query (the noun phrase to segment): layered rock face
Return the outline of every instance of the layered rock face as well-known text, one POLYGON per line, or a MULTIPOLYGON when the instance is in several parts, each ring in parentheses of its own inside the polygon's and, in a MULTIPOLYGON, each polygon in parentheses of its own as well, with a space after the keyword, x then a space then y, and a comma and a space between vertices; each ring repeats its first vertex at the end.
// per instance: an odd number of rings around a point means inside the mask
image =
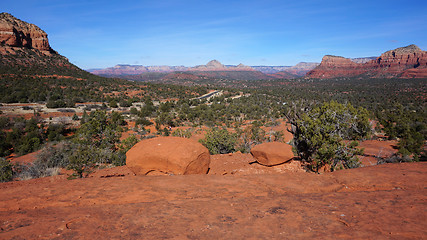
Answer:
POLYGON ((409 45, 409 46, 385 52, 380 57, 373 61, 366 63, 378 72, 376 73, 383 74, 391 74, 396 76, 407 77, 427 77, 427 52, 422 50, 415 45, 409 45))
POLYGON ((308 72, 306 76, 312 78, 329 78, 345 76, 347 77, 351 77, 359 75, 365 72, 364 68, 360 68, 361 64, 355 63, 350 59, 338 56, 327 55, 322 58, 320 65, 313 70, 308 72))
POLYGON ((22 47, 30 49, 37 49, 41 51, 48 52, 52 51, 48 41, 47 34, 37 26, 20 20, 8 13, 0 13, 0 44, 13 47, 22 47))
POLYGON ((351 59, 328 55, 323 58, 321 64, 313 70, 307 73, 306 77, 313 78, 323 78, 346 77, 366 76, 369 77, 390 77, 413 78, 422 78, 427 77, 427 52, 422 50, 414 45, 408 45, 410 46, 395 49, 384 53, 379 57, 375 59, 360 63, 355 62, 351 59))
POLYGON ((11 74, 48 75, 73 76, 78 77, 87 76, 87 73, 69 62, 68 59, 59 54, 50 47, 47 34, 37 26, 20 20, 8 13, 0 13, 0 74, 11 74))

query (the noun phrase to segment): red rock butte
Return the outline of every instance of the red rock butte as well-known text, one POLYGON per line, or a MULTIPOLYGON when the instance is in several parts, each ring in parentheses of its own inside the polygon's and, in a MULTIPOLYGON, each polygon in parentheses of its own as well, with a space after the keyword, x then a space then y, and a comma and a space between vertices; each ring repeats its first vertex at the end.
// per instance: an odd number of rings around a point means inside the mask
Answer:
POLYGON ((384 77, 389 78, 393 77, 406 78, 427 78, 427 52, 422 50, 415 45, 410 45, 405 47, 399 48, 385 52, 380 57, 363 63, 357 63, 351 59, 337 56, 328 55, 324 56, 320 65, 311 71, 307 73, 306 77, 311 78, 325 78, 348 77, 356 77, 360 76, 369 77, 384 77))
POLYGON ((4 13, 0 13, 0 44, 12 47, 24 47, 30 49, 36 49, 44 52, 48 52, 52 51, 48 41, 47 33, 42 30, 38 27, 36 25, 25 22, 16 18, 10 14, 2 12, 4 13))

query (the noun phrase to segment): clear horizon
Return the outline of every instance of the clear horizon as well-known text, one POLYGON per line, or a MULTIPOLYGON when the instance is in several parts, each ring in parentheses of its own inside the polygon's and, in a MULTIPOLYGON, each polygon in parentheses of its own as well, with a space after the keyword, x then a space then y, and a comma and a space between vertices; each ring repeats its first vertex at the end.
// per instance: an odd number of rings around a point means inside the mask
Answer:
POLYGON ((320 62, 324 55, 334 55, 352 58, 377 56, 386 51, 413 44, 426 51, 427 46, 427 3, 423 1, 412 1, 410 5, 405 1, 282 1, 276 0, 254 1, 189 1, 166 0, 162 1, 88 1, 78 0, 70 2, 22 0, 18 5, 16 1, 4 0, 0 5, 0 12, 7 12, 24 21, 37 25, 47 33, 51 47, 81 68, 86 69, 112 67, 118 64, 153 66, 190 66, 203 65, 211 60, 215 59, 226 65, 237 65, 241 63, 250 66, 291 66, 301 62, 320 62))

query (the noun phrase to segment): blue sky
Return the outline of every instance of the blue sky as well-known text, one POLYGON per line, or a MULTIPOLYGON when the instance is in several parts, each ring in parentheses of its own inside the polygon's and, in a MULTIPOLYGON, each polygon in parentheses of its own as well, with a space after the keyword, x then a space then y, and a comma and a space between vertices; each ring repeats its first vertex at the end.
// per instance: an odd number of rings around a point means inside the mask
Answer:
POLYGON ((327 54, 349 57, 377 56, 386 51, 411 44, 415 44, 427 51, 427 1, 389 1, 353 1, 324 1, 236 0, 198 0, 116 1, 64 0, 1 0, 0 11, 10 13, 20 19, 37 25, 48 33, 51 47, 68 58, 73 63, 84 69, 109 67, 119 64, 160 65, 178 65, 191 66, 205 64, 212 59, 216 59, 225 64, 268 65, 294 65, 299 62, 320 62, 323 56, 327 54))

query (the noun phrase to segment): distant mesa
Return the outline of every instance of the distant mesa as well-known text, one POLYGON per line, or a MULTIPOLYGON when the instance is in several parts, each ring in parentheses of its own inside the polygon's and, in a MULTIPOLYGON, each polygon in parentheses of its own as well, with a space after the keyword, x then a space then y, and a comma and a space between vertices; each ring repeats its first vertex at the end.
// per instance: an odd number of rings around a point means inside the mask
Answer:
POLYGON ((427 78, 427 52, 422 50, 417 45, 408 45, 410 46, 403 47, 388 51, 375 58, 361 58, 353 59, 329 55, 324 56, 320 65, 311 71, 307 73, 306 77, 311 78, 326 78, 349 77, 364 77, 379 78, 383 77, 388 78, 396 77, 401 78, 427 78))
POLYGON ((248 66, 241 63, 237 65, 225 65, 217 60, 211 60, 205 65, 200 65, 192 67, 176 66, 152 66, 132 65, 120 64, 113 67, 102 69, 89 69, 88 71, 94 74, 110 77, 121 77, 133 80, 141 80, 145 81, 149 78, 153 79, 164 78, 170 79, 175 75, 183 76, 183 72, 188 72, 187 77, 190 74, 196 75, 203 78, 217 78, 240 79, 252 80, 259 79, 277 79, 281 78, 290 79, 304 76, 309 71, 315 68, 320 63, 305 62, 299 63, 294 66, 248 66), (154 75, 151 73, 158 73, 158 75, 154 75), (174 72, 177 74, 169 75, 174 72), (159 75, 163 72, 163 76, 159 75), (166 74, 169 74, 166 78, 166 74))
POLYGON ((205 65, 208 68, 225 68, 225 66, 218 61, 216 60, 212 60, 205 65))

